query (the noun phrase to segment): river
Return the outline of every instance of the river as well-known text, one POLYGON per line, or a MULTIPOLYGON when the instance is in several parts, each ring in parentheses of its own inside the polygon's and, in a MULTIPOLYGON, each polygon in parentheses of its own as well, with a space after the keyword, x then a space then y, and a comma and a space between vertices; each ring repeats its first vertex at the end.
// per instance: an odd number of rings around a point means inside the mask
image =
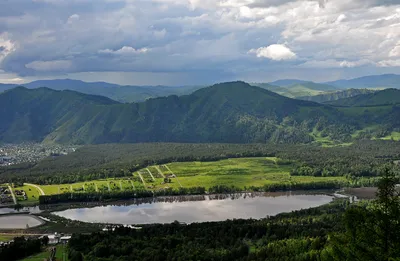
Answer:
POLYGON ((251 218, 258 219, 286 212, 321 206, 332 201, 334 197, 325 193, 316 194, 296 193, 289 192, 285 193, 265 193, 259 194, 249 193, 226 195, 196 196, 195 201, 187 200, 172 200, 170 198, 158 199, 156 202, 125 205, 111 205, 82 208, 68 209, 63 211, 53 212, 53 214, 66 218, 85 222, 119 224, 137 224, 170 223, 177 221, 187 223, 198 222, 217 221, 221 221, 229 219, 247 219, 251 218))

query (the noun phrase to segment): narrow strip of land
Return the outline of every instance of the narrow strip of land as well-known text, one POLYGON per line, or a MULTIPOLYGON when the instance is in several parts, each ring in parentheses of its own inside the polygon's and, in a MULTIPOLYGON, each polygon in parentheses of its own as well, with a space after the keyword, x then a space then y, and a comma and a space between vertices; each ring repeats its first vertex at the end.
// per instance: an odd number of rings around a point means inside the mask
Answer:
POLYGON ((176 179, 180 186, 181 187, 183 187, 178 178, 176 174, 174 174, 170 168, 166 165, 163 165, 167 168, 165 169, 168 169, 169 172, 174 175, 175 179, 176 179))
POLYGON ((17 204, 17 200, 15 196, 11 186, 9 185, 8 184, 8 188, 10 192, 13 199, 15 206, 17 204))
POLYGON ((95 191, 98 192, 99 191, 98 188, 97 183, 93 183, 95 184, 95 191))
POLYGON ((147 167, 146 169, 148 173, 149 173, 153 180, 154 182, 155 180, 155 179, 151 172, 147 167))
POLYGON ((108 187, 108 191, 111 192, 110 184, 111 183, 107 182, 108 187))
POLYGON ((41 195, 45 195, 44 191, 38 186, 34 184, 28 183, 24 183, 24 185, 31 186, 35 188, 39 191, 41 195))
POLYGON ((123 191, 122 183, 121 179, 119 182, 121 192, 122 191, 123 191))
POLYGON ((134 191, 135 189, 135 188, 134 184, 132 180, 130 180, 131 184, 133 188, 134 191))
POLYGON ((160 166, 155 166, 156 169, 163 178, 165 178, 165 176, 159 167, 160 166))
POLYGON ((146 184, 141 174, 139 173, 141 172, 137 172, 141 180, 144 185, 145 187, 146 185, 146 184))

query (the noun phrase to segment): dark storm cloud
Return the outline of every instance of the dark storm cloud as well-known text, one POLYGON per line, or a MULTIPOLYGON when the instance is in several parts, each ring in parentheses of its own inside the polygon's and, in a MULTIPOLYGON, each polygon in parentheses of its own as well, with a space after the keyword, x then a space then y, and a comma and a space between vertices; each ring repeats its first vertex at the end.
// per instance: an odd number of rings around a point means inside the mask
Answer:
MULTIPOLYGON (((345 0, 257 0, 253 2, 246 0, 134 0, 92 0, 0 0, 0 69, 21 76, 35 76, 39 77, 67 73, 101 72, 106 71, 117 72, 176 73, 189 73, 198 82, 208 74, 210 79, 219 79, 218 75, 240 77, 297 70, 297 66, 304 63, 308 65, 317 64, 324 68, 357 68, 362 65, 373 67, 382 60, 387 64, 394 64, 396 57, 387 57, 400 38, 393 26, 400 23, 396 17, 396 9, 385 5, 396 4, 400 1, 355 0, 350 2, 345 0), (382 5, 382 11, 369 12, 368 7, 382 5), (296 54, 295 59, 286 59, 289 52, 296 54), (358 41, 364 37, 368 37, 368 41, 358 41)), ((309 76, 316 74, 309 69, 309 76)))

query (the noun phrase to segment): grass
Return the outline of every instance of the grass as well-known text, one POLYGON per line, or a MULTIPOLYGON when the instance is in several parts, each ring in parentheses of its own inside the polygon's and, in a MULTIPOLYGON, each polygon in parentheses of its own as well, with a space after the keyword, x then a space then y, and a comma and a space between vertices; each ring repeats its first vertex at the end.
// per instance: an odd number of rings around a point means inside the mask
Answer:
POLYGON ((16 196, 18 203, 22 204, 25 203, 31 203, 37 201, 39 198, 40 193, 39 192, 37 189, 37 188, 31 186, 25 185, 23 186, 15 187, 13 188, 15 196, 16 196), (17 196, 15 193, 15 190, 24 190, 27 196, 27 200, 23 200, 25 199, 21 196, 17 196))
MULTIPOLYGON (((46 194, 70 193, 72 191, 80 193, 88 192, 129 191, 141 189, 157 190, 166 188, 195 187, 205 187, 206 189, 216 185, 234 186, 243 189, 253 186, 258 187, 268 184, 287 183, 290 181, 299 183, 306 182, 314 182, 336 180, 344 180, 344 177, 320 177, 290 176, 290 170, 294 167, 292 163, 279 165, 279 159, 274 157, 265 157, 261 158, 243 158, 229 159, 211 162, 177 162, 164 165, 150 166, 133 173, 131 177, 103 179, 71 184, 53 185, 48 185, 40 186, 46 194), (164 177, 168 178, 170 182, 164 183, 164 177), (143 177, 145 183, 144 185, 138 173, 143 177)), ((30 195, 33 199, 32 195, 38 198, 39 192, 32 187, 28 187, 31 188, 30 195)))
POLYGON ((183 187, 189 187, 200 186, 208 188, 217 185, 236 186, 242 188, 253 186, 262 186, 267 184, 280 183, 285 183, 290 181, 303 182, 326 180, 338 180, 341 178, 327 178, 305 177, 290 177, 290 169, 294 166, 288 165, 276 165, 276 158, 241 158, 239 159, 231 159, 212 162, 193 162, 171 163, 167 165, 178 178, 183 187))
POLYGON ((389 135, 381 138, 379 139, 386 140, 392 140, 392 139, 396 141, 400 141, 400 132, 393 132, 389 135))
MULTIPOLYGON (((40 261, 47 260, 48 257, 49 259, 50 253, 50 248, 40 253, 26 258, 19 261, 40 261)), ((63 260, 63 253, 65 249, 65 246, 63 245, 57 245, 56 248, 57 249, 56 254, 56 261, 68 261, 67 254, 68 253, 65 253, 65 257, 63 260)))
POLYGON ((13 239, 15 237, 17 237, 17 235, 0 235, 0 242, 6 242, 13 239))

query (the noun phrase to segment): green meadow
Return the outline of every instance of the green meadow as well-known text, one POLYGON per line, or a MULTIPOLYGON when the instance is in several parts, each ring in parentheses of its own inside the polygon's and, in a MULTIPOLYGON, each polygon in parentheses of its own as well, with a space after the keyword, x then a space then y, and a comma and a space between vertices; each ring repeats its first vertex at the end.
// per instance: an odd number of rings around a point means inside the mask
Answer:
MULTIPOLYGON (((169 188, 192 187, 205 187, 206 189, 218 185, 233 186, 244 189, 254 186, 259 187, 269 184, 275 184, 293 182, 302 183, 337 180, 344 180, 344 177, 322 177, 300 176, 290 176, 290 170, 294 167, 293 163, 284 162, 272 157, 268 158, 264 157, 260 158, 239 158, 208 162, 177 162, 161 165, 150 166, 132 173, 132 176, 121 178, 96 180, 71 184, 39 185, 46 195, 67 193, 108 192, 124 191, 144 189, 153 190, 157 190, 169 188)), ((24 189, 28 194, 29 201, 37 201, 40 192, 34 187, 26 185, 15 189, 24 189)))

